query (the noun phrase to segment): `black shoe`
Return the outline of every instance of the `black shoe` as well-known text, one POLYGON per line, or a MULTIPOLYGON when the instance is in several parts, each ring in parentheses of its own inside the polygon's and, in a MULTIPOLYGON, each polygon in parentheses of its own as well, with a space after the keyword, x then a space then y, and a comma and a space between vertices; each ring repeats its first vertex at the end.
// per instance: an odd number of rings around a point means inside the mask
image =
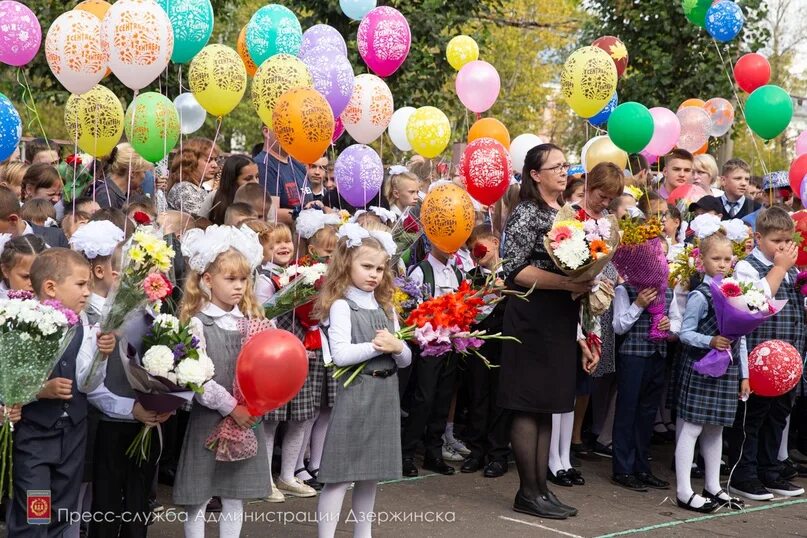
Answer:
POLYGON ((734 510, 742 510, 744 507, 744 501, 738 498, 729 496, 727 492, 722 489, 715 494, 710 493, 704 488, 701 495, 705 498, 713 500, 721 506, 727 506, 734 510))
POLYGON ((593 451, 596 455, 607 458, 612 458, 613 454, 611 446, 606 446, 598 442, 596 442, 593 447, 593 451))
POLYGON ((794 462, 788 458, 780 462, 781 466, 780 475, 781 480, 790 480, 799 476, 799 472, 794 462))
POLYGON ((696 495, 697 494, 693 492, 688 501, 684 502, 679 498, 676 497, 677 505, 681 508, 695 512, 700 513, 710 513, 716 510, 720 505, 712 499, 706 499, 706 503, 700 507, 694 507, 690 504, 696 495))
POLYGON ((515 498, 513 506, 514 511, 542 518, 553 519, 567 519, 570 514, 568 511, 553 503, 546 494, 535 498, 528 498, 522 494, 520 489, 515 498))
POLYGON ((317 491, 321 491, 324 485, 316 480, 316 472, 309 472, 306 468, 302 468, 295 471, 295 477, 299 478, 305 484, 317 491), (304 480, 296 476, 302 472, 305 472, 311 475, 311 478, 304 480))
POLYGON ((567 474, 566 470, 560 470, 557 474, 553 474, 551 470, 547 470, 547 477, 549 481, 556 485, 564 487, 572 487, 573 483, 571 479, 567 474))
POLYGON ((553 492, 547 491, 547 497, 552 503, 568 512, 570 517, 574 517, 578 514, 578 510, 571 506, 565 504, 561 502, 553 492))
POLYGON ((212 497, 208 503, 206 509, 206 513, 217 513, 221 512, 222 508, 221 497, 212 497))
POLYGON ((160 468, 158 475, 158 483, 172 487, 173 487, 175 480, 175 469, 169 468, 160 468))
POLYGON ((737 494, 750 500, 757 501, 763 501, 772 500, 774 496, 772 493, 765 488, 761 481, 757 479, 752 479, 750 480, 733 482, 728 485, 729 492, 732 494, 737 494))
POLYGON ((478 471, 483 468, 483 463, 481 459, 475 456, 468 456, 463 462, 460 468, 461 473, 474 473, 478 471))
POLYGON ((577 486, 581 486, 585 485, 585 480, 579 470, 573 467, 565 471, 568 478, 572 481, 573 485, 577 486))
POLYGON ((579 443, 571 443, 571 453, 579 457, 584 458, 592 453, 591 447, 584 442, 579 443))
POLYGON ((615 474, 612 478, 613 483, 627 489, 638 492, 646 492, 647 488, 633 475, 629 474, 615 474))
POLYGON ((403 477, 414 477, 418 476, 418 470, 412 458, 404 458, 402 464, 402 473, 403 477))
POLYGON ((642 472, 635 475, 637 479, 641 484, 650 488, 657 489, 668 489, 670 485, 669 482, 662 480, 655 476, 651 473, 646 473, 642 472))
POLYGON ((506 462, 494 461, 489 462, 484 470, 484 477, 489 478, 497 478, 502 476, 508 471, 506 462))
POLYGON ((769 481, 764 481, 763 483, 766 489, 775 495, 779 495, 787 497, 793 497, 803 495, 805 492, 804 488, 797 486, 789 481, 780 479, 781 480, 769 481))
POLYGON ((449 465, 442 459, 434 460, 424 459, 422 466, 423 469, 428 470, 444 475, 453 475, 455 472, 455 468, 449 465))

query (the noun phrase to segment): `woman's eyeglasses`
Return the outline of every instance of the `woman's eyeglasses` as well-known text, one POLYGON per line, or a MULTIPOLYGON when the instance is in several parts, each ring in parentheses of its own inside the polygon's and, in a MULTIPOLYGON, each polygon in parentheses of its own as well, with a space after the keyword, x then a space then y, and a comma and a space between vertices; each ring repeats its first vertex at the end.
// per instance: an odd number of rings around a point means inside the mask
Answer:
POLYGON ((555 166, 546 168, 542 168, 538 171, 549 171, 553 172, 557 174, 564 173, 564 174, 570 169, 571 165, 568 163, 562 163, 555 166))

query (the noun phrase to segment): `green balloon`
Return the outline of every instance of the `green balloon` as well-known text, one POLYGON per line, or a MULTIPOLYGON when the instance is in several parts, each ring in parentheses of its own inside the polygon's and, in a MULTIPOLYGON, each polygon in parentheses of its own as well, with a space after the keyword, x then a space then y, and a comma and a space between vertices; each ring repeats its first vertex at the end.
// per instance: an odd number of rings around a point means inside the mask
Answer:
POLYGON ((754 133, 766 140, 773 139, 782 133, 789 125, 793 115, 793 107, 790 95, 780 87, 775 85, 766 85, 755 90, 748 98, 745 105, 745 115, 747 123, 754 133))
POLYGON ((147 161, 157 163, 174 148, 179 139, 180 133, 179 115, 174 105, 167 97, 155 92, 148 92, 139 95, 128 108, 124 120, 124 127, 127 138, 137 153, 147 161))
POLYGON ((705 27, 707 11, 712 6, 712 0, 682 0, 682 7, 685 15, 690 22, 704 29, 705 27))
POLYGON ((645 106, 636 102, 628 102, 620 105, 614 110, 608 120, 608 134, 614 144, 621 149, 629 153, 637 153, 644 149, 651 140, 654 132, 654 124, 653 117, 645 106))

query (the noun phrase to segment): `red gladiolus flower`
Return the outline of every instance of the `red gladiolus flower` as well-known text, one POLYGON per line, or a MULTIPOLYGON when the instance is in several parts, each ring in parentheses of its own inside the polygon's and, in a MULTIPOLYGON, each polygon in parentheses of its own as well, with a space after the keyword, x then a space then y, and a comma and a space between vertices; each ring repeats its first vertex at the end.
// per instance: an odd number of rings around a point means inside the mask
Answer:
POLYGON ((136 211, 133 215, 133 218, 137 224, 142 225, 150 225, 152 221, 150 216, 144 212, 140 211, 136 211))
POLYGON ((479 259, 483 258, 488 252, 487 247, 483 244, 478 242, 473 246, 472 255, 474 258, 479 259))
POLYGON ((721 285, 720 289, 724 296, 729 297, 737 297, 742 295, 742 289, 737 284, 730 282, 721 285))

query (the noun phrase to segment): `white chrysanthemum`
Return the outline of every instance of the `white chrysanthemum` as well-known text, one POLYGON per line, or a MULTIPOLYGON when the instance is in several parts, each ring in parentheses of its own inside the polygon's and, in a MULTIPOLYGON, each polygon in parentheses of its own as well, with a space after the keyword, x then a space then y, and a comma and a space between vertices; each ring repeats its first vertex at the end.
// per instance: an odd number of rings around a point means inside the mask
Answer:
POLYGON ((150 348, 143 356, 143 367, 151 374, 156 376, 167 377, 167 375, 174 367, 174 356, 172 351, 169 347, 162 345, 157 345, 150 348))
POLYGON ((178 318, 169 314, 160 314, 155 317, 153 324, 154 326, 158 326, 170 330, 175 331, 179 330, 180 324, 178 318))
POLYGON ((215 366, 210 358, 203 350, 199 350, 199 357, 198 361, 202 366, 204 370, 206 380, 212 379, 215 374, 215 366))
POLYGON ((726 232, 728 239, 734 242, 745 242, 750 236, 750 229, 741 219, 732 219, 727 221, 722 221, 722 226, 726 232))
POLYGON ((176 369, 177 383, 181 385, 189 385, 191 384, 200 386, 207 380, 204 367, 198 360, 186 358, 179 363, 176 369))
POLYGON ((767 299, 762 291, 756 288, 752 288, 746 292, 744 297, 746 303, 751 310, 759 311, 767 308, 768 303, 767 299))
POLYGON ((584 240, 582 232, 575 232, 570 239, 562 242, 553 251, 555 255, 567 269, 573 270, 578 268, 584 264, 590 257, 590 253, 587 245, 584 240))
POLYGON ((721 220, 719 216, 708 214, 703 214, 696 217, 691 222, 690 227, 699 239, 703 239, 710 236, 716 232, 721 228, 721 220))

